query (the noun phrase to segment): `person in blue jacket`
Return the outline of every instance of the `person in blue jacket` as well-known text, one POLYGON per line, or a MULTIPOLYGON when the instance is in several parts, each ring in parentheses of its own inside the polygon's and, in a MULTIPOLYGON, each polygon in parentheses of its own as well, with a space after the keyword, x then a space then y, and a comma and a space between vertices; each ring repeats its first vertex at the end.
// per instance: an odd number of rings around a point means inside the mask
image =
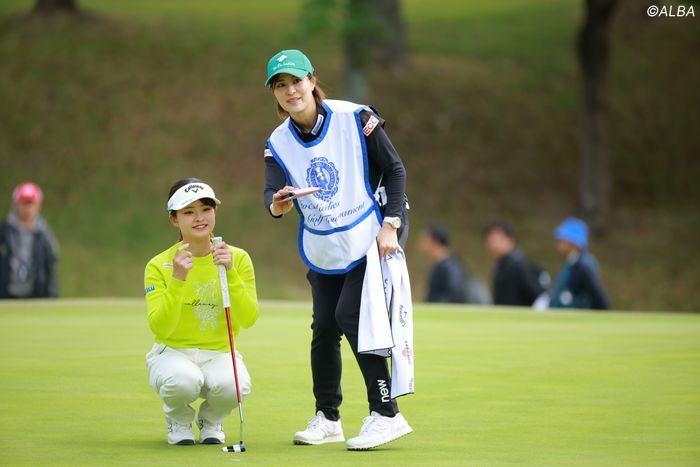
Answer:
POLYGON ((583 309, 606 310, 610 308, 610 303, 601 281, 598 262, 592 254, 587 251, 589 233, 587 224, 579 219, 571 217, 564 220, 554 231, 557 251, 565 257, 566 261, 559 273, 553 289, 549 306, 553 308, 574 308, 583 309))

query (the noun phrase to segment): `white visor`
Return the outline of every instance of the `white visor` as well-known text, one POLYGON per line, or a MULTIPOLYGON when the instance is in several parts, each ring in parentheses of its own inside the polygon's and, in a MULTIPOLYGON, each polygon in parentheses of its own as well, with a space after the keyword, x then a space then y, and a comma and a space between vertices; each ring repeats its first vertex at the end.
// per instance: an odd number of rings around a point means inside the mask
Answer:
POLYGON ((185 185, 177 190, 170 198, 168 201, 167 208, 168 212, 180 210, 197 200, 207 198, 213 199, 218 204, 222 203, 216 198, 213 190, 208 184, 198 182, 185 185))

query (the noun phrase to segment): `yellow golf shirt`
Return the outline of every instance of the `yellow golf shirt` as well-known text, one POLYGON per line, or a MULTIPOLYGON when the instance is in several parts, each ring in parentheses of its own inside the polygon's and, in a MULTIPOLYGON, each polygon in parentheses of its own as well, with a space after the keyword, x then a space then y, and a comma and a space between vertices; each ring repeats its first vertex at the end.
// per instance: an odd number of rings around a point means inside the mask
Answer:
MULTIPOLYGON (((155 341, 175 348, 193 348, 226 351, 229 347, 226 319, 219 285, 218 270, 211 254, 204 257, 193 257, 194 265, 184 282, 173 277, 173 257, 183 242, 179 242, 167 250, 157 255, 148 262, 145 271, 145 291, 149 326, 155 335, 155 341)), ((251 259, 244 250, 230 246, 232 253, 232 268, 227 272, 231 301, 230 311, 234 336, 237 336, 241 327, 249 329, 258 319, 258 307, 254 271, 251 259)))

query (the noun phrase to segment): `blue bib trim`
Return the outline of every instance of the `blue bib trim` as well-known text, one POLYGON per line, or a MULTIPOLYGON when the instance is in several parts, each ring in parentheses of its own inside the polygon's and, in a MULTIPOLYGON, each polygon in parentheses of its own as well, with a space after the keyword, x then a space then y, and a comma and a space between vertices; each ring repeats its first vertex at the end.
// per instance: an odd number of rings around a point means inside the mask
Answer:
POLYGON ((301 229, 298 238, 298 248, 302 259, 306 266, 318 273, 330 275, 336 275, 345 274, 353 269, 360 264, 366 262, 366 257, 363 257, 354 262, 349 265, 344 269, 337 269, 329 270, 320 268, 312 264, 308 259, 303 249, 302 242, 302 234, 301 229))
POLYGON ((307 143, 300 139, 291 121, 291 117, 289 117, 288 126, 289 130, 297 142, 304 147, 312 147, 322 142, 326 135, 329 127, 333 112, 325 103, 321 106, 327 111, 327 115, 323 123, 322 129, 320 133, 317 138, 312 141, 307 143))
POLYGON ((375 211, 374 207, 370 207, 362 216, 352 223, 348 225, 327 230, 317 230, 303 224, 304 229, 309 232, 318 235, 329 235, 337 232, 341 232, 349 230, 353 228, 360 223, 375 211))

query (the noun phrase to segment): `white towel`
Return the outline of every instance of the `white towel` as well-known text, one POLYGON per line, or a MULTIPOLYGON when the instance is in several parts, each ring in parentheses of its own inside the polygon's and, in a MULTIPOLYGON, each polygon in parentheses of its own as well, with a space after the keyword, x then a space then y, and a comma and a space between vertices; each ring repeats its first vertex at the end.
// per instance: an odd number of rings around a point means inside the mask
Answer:
POLYGON ((367 263, 363 286, 360 310, 358 338, 358 352, 378 355, 392 358, 392 374, 391 397, 395 398, 402 395, 414 393, 413 316, 411 292, 405 254, 401 249, 380 259, 377 245, 374 241, 367 253, 367 263))

